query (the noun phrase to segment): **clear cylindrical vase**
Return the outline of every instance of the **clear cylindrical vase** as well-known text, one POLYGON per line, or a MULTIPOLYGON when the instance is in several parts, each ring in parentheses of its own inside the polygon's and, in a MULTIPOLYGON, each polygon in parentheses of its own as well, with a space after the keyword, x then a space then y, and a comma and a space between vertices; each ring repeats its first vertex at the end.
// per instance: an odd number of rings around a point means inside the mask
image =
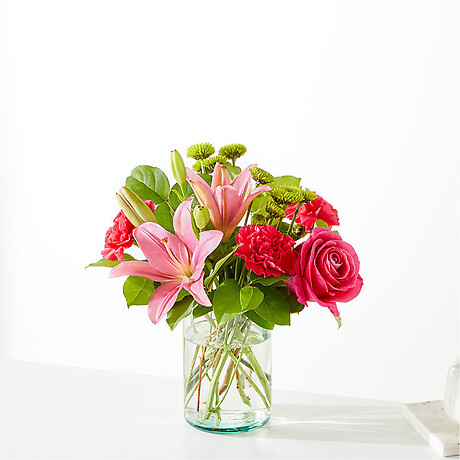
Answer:
POLYGON ((224 324, 218 325, 212 313, 197 318, 189 317, 183 321, 184 349, 183 361, 184 379, 184 414, 187 422, 198 429, 213 432, 241 432, 253 430, 264 425, 270 419, 271 401, 271 332, 250 321, 245 315, 240 315, 224 324))

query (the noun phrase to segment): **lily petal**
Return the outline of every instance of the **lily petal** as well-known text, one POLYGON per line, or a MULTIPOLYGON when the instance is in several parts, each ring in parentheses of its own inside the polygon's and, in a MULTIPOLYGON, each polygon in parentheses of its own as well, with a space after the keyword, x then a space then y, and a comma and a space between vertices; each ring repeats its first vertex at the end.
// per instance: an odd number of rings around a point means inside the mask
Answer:
POLYGON ((171 277, 161 272, 152 266, 149 262, 143 261, 126 261, 115 266, 109 273, 109 278, 124 276, 137 276, 144 277, 151 280, 159 282, 171 281, 171 277))
POLYGON ((271 189, 267 185, 258 187, 251 192, 241 205, 237 212, 234 216, 233 220, 229 223, 226 229, 223 240, 224 241, 228 240, 235 229, 243 217, 249 206, 254 199, 259 195, 270 190, 271 189))
POLYGON ((233 220, 234 216, 238 214, 243 204, 243 200, 238 194, 236 190, 231 185, 227 185, 218 187, 215 192, 216 200, 221 211, 222 219, 222 227, 218 230, 223 230, 227 228, 232 220, 233 220))
POLYGON ((140 248, 150 263, 164 273, 174 276, 181 272, 181 267, 185 267, 189 265, 190 261, 189 253, 185 244, 175 235, 166 230, 158 224, 149 222, 145 222, 132 232, 135 238, 138 243, 140 248), (174 258, 170 257, 172 253, 174 258))
POLYGON ((245 199, 251 182, 252 175, 249 168, 254 167, 256 164, 252 164, 245 169, 233 180, 231 184, 236 190, 239 196, 245 199))
POLYGON ((218 163, 215 166, 211 187, 212 191, 214 192, 218 186, 223 186, 232 184, 231 183, 230 177, 229 175, 226 167, 221 165, 222 164, 218 163))
POLYGON ((192 206, 193 198, 189 198, 180 204, 175 213, 173 220, 173 224, 176 236, 182 240, 185 243, 191 255, 195 250, 198 243, 198 240, 194 233, 191 221, 192 206))
POLYGON ((210 230, 199 233, 200 235, 197 246, 192 258, 192 265, 194 268, 194 272, 190 279, 192 281, 196 281, 201 275, 204 268, 205 262, 206 257, 214 251, 217 247, 221 241, 223 237, 223 232, 216 230, 210 230))
POLYGON ((166 282, 158 287, 153 293, 148 305, 148 314, 151 321, 155 324, 157 324, 173 306, 182 287, 182 280, 175 280, 173 281, 166 282))
POLYGON ((183 288, 190 292, 196 301, 202 305, 206 306, 210 306, 212 305, 209 298, 206 293, 204 289, 203 282, 203 273, 200 278, 196 282, 183 284, 183 288))
POLYGON ((213 192, 211 188, 198 174, 189 168, 186 168, 187 175, 187 179, 192 186, 197 197, 200 202, 203 206, 207 207, 211 215, 216 217, 220 215, 218 207, 216 202, 214 196, 213 192))

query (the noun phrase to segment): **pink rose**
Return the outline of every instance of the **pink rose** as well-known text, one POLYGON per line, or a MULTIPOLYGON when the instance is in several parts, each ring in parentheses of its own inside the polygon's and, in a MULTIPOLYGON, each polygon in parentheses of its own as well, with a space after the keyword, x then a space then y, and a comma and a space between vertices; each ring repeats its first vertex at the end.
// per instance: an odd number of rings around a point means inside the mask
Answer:
MULTIPOLYGON (((124 261, 124 250, 132 246, 133 242, 133 233, 134 227, 122 211, 121 210, 113 220, 114 225, 107 230, 105 238, 105 246, 101 253, 104 259, 111 260, 115 260, 117 259, 122 262, 124 261)), ((154 203, 149 200, 144 201, 153 212, 155 209, 154 203)))
MULTIPOLYGON (((296 222, 304 226, 307 233, 308 231, 309 233, 318 219, 322 220, 330 227, 334 225, 339 225, 339 220, 337 210, 333 208, 334 207, 320 196, 317 194, 317 198, 307 203, 303 203, 296 218, 296 222)), ((287 207, 285 214, 287 218, 292 219, 297 208, 298 202, 287 207)))
POLYGON ((357 254, 351 245, 343 241, 340 235, 325 228, 314 228, 311 236, 295 249, 299 256, 296 264, 294 277, 286 281, 288 288, 301 304, 307 305, 307 301, 313 301, 324 307, 328 307, 335 316, 340 316, 335 302, 348 302, 357 296, 361 290, 363 283, 363 278, 358 274, 360 265, 357 254))

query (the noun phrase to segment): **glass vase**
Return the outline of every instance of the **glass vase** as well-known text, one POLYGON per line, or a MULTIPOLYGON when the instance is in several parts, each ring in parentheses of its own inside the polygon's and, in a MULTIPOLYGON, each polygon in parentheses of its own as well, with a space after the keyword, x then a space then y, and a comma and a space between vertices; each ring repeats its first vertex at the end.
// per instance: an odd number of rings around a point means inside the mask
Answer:
POLYGON ((210 432, 241 432, 253 430, 264 425, 270 419, 271 401, 271 332, 250 321, 245 315, 240 315, 224 324, 218 325, 212 313, 194 319, 191 315, 183 321, 184 349, 183 361, 184 379, 184 415, 187 422, 196 428, 210 432))

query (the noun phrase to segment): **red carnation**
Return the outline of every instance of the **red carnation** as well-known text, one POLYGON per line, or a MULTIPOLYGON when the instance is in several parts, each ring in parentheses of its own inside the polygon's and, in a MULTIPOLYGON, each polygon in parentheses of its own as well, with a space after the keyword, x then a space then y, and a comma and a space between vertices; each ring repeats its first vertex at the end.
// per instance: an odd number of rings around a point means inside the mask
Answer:
MULTIPOLYGON (((305 227, 306 232, 310 232, 318 219, 322 220, 330 227, 334 225, 339 225, 339 220, 337 210, 334 209, 331 204, 324 200, 321 196, 317 195, 317 198, 309 202, 302 205, 300 209, 295 222, 300 224, 305 227)), ((287 218, 292 219, 298 204, 298 202, 287 207, 285 214, 287 218)))
POLYGON ((246 268, 251 270, 259 276, 267 277, 271 275, 278 276, 285 274, 293 275, 295 262, 297 257, 292 248, 296 243, 291 237, 284 235, 279 232, 272 225, 248 225, 241 228, 236 235, 235 240, 237 244, 241 244, 235 252, 237 256, 244 259, 246 268))
MULTIPOLYGON (((105 238, 105 246, 101 253, 104 259, 111 260, 115 260, 117 259, 122 262, 124 261, 124 250, 132 246, 133 242, 133 231, 135 227, 128 219, 122 211, 120 211, 113 221, 114 225, 107 230, 105 238)), ((154 212, 155 206, 153 202, 149 200, 145 201, 145 202, 150 209, 154 212)))

